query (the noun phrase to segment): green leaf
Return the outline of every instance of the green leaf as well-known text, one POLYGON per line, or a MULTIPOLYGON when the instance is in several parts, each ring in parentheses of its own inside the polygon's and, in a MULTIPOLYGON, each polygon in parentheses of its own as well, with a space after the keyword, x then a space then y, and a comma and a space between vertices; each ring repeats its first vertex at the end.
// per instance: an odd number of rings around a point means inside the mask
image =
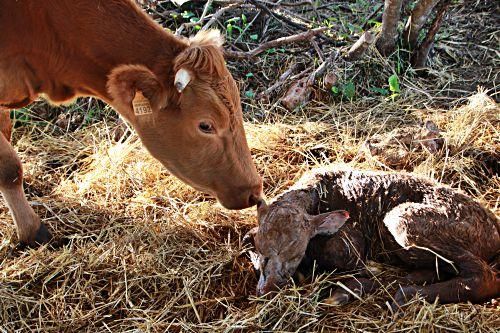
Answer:
POLYGON ((233 27, 231 23, 228 23, 226 27, 227 33, 231 38, 232 35, 233 27))
POLYGON ((246 74, 246 76, 247 78, 254 77, 254 74, 250 72, 246 74))
POLYGON ((399 79, 397 75, 395 74, 391 75, 388 80, 389 84, 389 88, 391 92, 395 93, 399 93, 400 91, 399 79))
POLYGON ((334 95, 338 95, 340 91, 338 87, 337 86, 333 86, 332 85, 331 90, 334 95))
POLYGON ((382 95, 385 96, 389 95, 390 91, 384 88, 372 87, 369 89, 374 92, 382 95))
POLYGON ((238 30, 241 34, 243 31, 244 30, 240 27, 236 25, 233 25, 232 28, 238 30))
POLYGON ((182 13, 182 17, 186 19, 188 19, 196 15, 193 12, 189 11, 185 11, 182 13))
POLYGON ((355 86, 353 82, 351 81, 349 81, 349 82, 343 85, 342 88, 342 95, 351 100, 354 98, 355 94, 355 86))
POLYGON ((245 96, 248 98, 253 99, 255 97, 255 93, 251 90, 247 90, 246 92, 245 90, 245 96))
POLYGON ((252 34, 251 36, 250 34, 250 39, 255 40, 253 41, 257 41, 259 37, 258 34, 252 34))
POLYGON ((242 19, 239 17, 234 17, 226 21, 226 23, 234 23, 239 21, 242 19))

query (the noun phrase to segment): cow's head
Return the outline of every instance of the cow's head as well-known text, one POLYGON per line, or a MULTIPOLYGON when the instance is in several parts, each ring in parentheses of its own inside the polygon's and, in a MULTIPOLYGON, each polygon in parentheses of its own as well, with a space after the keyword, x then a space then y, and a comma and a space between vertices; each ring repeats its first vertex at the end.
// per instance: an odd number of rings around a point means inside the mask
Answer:
POLYGON ((338 231, 349 217, 347 211, 339 210, 314 216, 307 214, 304 208, 292 203, 278 201, 269 206, 264 203, 260 204, 258 210, 259 226, 251 231, 257 253, 252 255, 252 261, 255 267, 260 273, 257 289, 257 294, 262 295, 275 290, 285 285, 290 278, 296 271, 305 254, 310 239, 317 235, 331 235, 338 231))
POLYGON ((252 206, 261 198, 262 183, 251 157, 244 132, 239 90, 225 64, 221 48, 223 40, 217 31, 201 32, 189 40, 189 44, 172 60, 173 72, 170 78, 159 78, 143 65, 121 65, 114 69, 110 75, 108 83, 108 90, 118 111, 132 124, 148 151, 164 165, 174 175, 195 188, 216 196, 225 207, 232 209, 240 209, 252 206), (133 108, 138 102, 142 104, 142 108, 133 108), (146 97, 141 101, 137 99, 141 94, 146 97))

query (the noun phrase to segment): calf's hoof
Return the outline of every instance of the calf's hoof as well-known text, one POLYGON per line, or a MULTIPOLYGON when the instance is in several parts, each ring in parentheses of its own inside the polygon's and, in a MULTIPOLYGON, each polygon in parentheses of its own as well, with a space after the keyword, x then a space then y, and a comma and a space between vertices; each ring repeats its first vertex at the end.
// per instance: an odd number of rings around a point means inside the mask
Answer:
POLYGON ((395 300, 391 303, 391 307, 394 312, 396 312, 402 308, 410 300, 418 293, 418 289, 414 286, 403 286, 399 288, 399 289, 395 294, 393 298, 395 300))
POLYGON ((350 294, 347 292, 343 290, 335 290, 332 295, 323 301, 323 303, 333 306, 341 306, 346 304, 350 302, 352 298, 350 294))

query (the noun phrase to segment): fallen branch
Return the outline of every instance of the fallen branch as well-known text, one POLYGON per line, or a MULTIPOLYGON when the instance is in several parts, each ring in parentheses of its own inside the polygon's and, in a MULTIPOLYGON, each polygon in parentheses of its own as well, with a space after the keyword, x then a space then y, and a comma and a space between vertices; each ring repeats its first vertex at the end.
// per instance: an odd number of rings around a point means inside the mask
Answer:
POLYGON ((321 28, 318 28, 294 35, 280 38, 262 44, 256 48, 250 51, 246 52, 225 50, 225 57, 233 59, 240 59, 251 58, 256 56, 264 52, 269 49, 292 43, 297 42, 309 41, 315 36, 327 30, 326 26, 321 28))
POLYGON ((308 81, 308 85, 311 86, 313 85, 317 77, 322 76, 328 67, 330 65, 335 61, 336 61, 340 53, 338 50, 336 51, 331 53, 329 57, 309 76, 308 81))
POLYGON ((345 60, 351 61, 359 59, 373 43, 375 40, 375 36, 369 31, 365 31, 361 36, 357 42, 351 47, 345 57, 345 60))
POLYGON ((412 66, 417 69, 425 67, 425 64, 428 57, 429 52, 434 42, 435 35, 436 35, 443 21, 445 15, 448 8, 451 3, 451 0, 441 0, 437 7, 436 11, 436 15, 423 42, 420 45, 413 55, 411 59, 412 66))
POLYGON ((260 9, 277 20, 285 23, 297 29, 303 30, 307 30, 308 28, 291 20, 283 15, 277 13, 269 8, 259 1, 255 0, 248 0, 251 4, 260 9))
POLYGON ((412 11, 407 23, 405 29, 403 36, 403 42, 407 44, 410 50, 414 50, 417 46, 418 37, 421 30, 424 26, 428 19, 433 9, 438 4, 439 0, 420 0, 412 11))
POLYGON ((295 63, 282 74, 274 84, 269 87, 264 91, 263 91, 258 95, 258 99, 262 99, 267 97, 273 92, 285 83, 285 82, 293 73, 297 68, 298 64, 295 63))
POLYGON ((385 0, 383 16, 382 21, 382 29, 377 41, 377 47, 379 51, 382 55, 389 55, 394 51, 397 37, 398 37, 397 27, 400 17, 402 4, 402 0, 385 0))

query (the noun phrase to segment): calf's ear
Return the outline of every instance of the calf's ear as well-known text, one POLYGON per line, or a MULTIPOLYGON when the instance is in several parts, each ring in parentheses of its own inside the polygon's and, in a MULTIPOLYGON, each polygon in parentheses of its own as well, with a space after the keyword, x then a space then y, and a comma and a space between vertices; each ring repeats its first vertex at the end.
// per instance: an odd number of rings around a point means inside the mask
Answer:
POLYGON ((132 102, 137 93, 141 92, 151 106, 152 110, 157 110, 162 108, 166 103, 166 92, 156 75, 143 65, 120 65, 113 69, 108 77, 107 88, 108 92, 113 100, 113 105, 127 118, 134 117, 134 112, 132 102))
POLYGON ((331 235, 337 232, 344 224, 348 220, 349 216, 348 212, 344 210, 338 210, 331 212, 325 213, 312 217, 311 224, 312 229, 311 232, 311 238, 317 235, 331 235))

